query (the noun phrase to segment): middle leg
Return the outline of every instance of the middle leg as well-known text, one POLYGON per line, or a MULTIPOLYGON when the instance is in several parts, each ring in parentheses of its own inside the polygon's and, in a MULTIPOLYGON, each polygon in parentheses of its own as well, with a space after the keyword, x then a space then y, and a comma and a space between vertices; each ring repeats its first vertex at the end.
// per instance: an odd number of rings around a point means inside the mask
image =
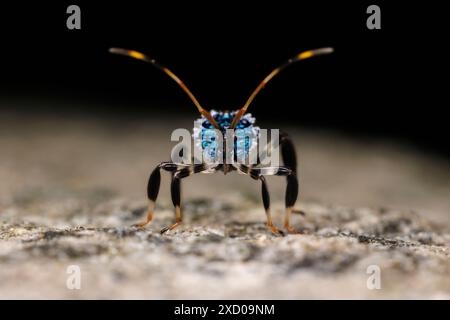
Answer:
POLYGON ((295 229, 290 226, 290 216, 293 211, 293 207, 297 199, 298 191, 298 180, 295 171, 287 167, 275 167, 255 168, 240 164, 235 166, 237 170, 247 175, 256 180, 261 180, 263 185, 262 186, 263 200, 266 211, 266 214, 268 218, 268 225, 271 229, 273 225, 271 219, 269 208, 270 201, 266 182, 265 181, 264 175, 286 176, 287 180, 286 194, 285 199, 286 211, 284 223, 284 228, 290 233, 296 233, 295 229))

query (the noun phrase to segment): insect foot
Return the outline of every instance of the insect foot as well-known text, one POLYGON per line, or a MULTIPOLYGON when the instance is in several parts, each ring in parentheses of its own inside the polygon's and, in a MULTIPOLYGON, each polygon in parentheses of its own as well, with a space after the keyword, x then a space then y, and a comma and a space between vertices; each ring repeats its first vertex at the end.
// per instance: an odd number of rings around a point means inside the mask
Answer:
POLYGON ((286 229, 289 234, 301 234, 299 231, 292 227, 287 227, 286 229))
POLYGON ((160 230, 160 234, 164 234, 168 231, 172 230, 181 224, 181 222, 177 222, 169 226, 167 226, 160 230))
POLYGON ((285 233, 284 232, 273 225, 268 225, 268 227, 274 235, 281 236, 285 236, 285 233))

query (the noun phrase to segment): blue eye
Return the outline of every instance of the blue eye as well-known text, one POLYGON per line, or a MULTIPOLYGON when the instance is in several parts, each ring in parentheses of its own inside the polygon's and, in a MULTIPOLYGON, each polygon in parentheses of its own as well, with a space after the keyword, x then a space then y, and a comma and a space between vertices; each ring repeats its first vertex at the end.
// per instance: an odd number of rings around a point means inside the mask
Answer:
POLYGON ((202 127, 208 129, 213 129, 214 127, 210 122, 209 120, 206 120, 202 123, 202 127))
POLYGON ((246 119, 241 119, 236 127, 238 129, 243 129, 248 127, 252 124, 246 119))

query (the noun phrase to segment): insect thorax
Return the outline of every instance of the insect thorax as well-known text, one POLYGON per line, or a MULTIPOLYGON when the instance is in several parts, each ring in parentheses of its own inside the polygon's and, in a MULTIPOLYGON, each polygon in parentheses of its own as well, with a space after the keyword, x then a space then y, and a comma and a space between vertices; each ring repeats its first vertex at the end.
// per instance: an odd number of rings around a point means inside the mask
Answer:
MULTIPOLYGON (((219 126, 222 137, 218 137, 219 133, 206 117, 203 116, 194 122, 193 136, 196 147, 202 149, 204 160, 209 161, 216 159, 225 158, 225 153, 224 151, 225 145, 231 145, 226 131, 230 126, 237 111, 219 111, 211 110, 210 113, 219 126), (223 136, 223 144, 219 143, 223 136)), ((251 152, 257 152, 257 146, 260 127, 254 126, 255 118, 248 113, 242 116, 235 128, 232 143, 234 147, 234 161, 247 158, 251 152)))

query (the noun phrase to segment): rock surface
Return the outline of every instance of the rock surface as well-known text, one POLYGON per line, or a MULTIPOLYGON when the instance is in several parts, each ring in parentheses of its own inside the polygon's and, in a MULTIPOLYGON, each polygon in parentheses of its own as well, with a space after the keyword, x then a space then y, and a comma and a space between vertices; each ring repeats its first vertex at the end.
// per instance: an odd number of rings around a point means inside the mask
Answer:
MULTIPOLYGON (((224 299, 373 298, 450 298, 450 243, 449 220, 450 169, 447 162, 418 154, 411 150, 377 144, 369 145, 331 134, 293 131, 299 145, 303 172, 302 197, 297 204, 307 215, 293 215, 293 224, 299 233, 282 237, 271 234, 264 225, 265 218, 257 184, 239 175, 192 178, 183 185, 184 222, 180 227, 163 235, 158 234, 161 228, 173 222, 174 215, 169 196, 167 181, 163 182, 154 222, 144 230, 130 226, 143 219, 146 210, 145 185, 149 170, 160 161, 166 160, 171 143, 157 127, 138 122, 128 123, 117 133, 116 123, 53 119, 32 122, 5 115, 0 118, 0 255, 0 298, 127 298, 224 299), (77 265, 81 272, 81 290, 69 290, 67 267, 77 265), (372 290, 367 285, 373 269, 380 269, 381 288, 372 290)), ((270 179, 275 221, 279 226, 282 219, 283 180, 270 179)))

